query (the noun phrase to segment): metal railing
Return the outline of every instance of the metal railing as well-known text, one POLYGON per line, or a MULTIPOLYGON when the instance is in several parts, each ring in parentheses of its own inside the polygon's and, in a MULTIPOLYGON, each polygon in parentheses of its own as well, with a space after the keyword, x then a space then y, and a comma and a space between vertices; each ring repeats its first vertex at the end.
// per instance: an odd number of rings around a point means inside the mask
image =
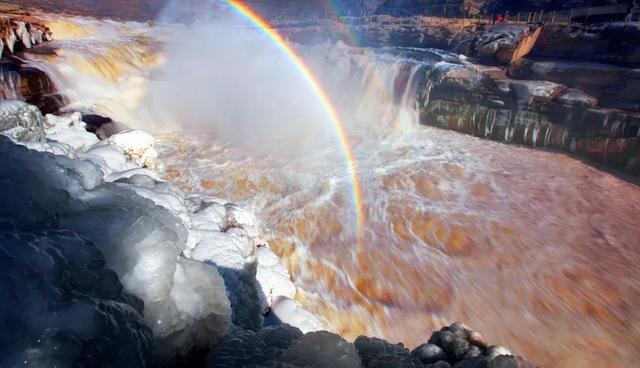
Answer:
MULTIPOLYGON (((535 10, 520 12, 515 14, 503 13, 501 23, 510 24, 523 24, 538 23, 554 25, 568 25, 574 23, 587 23, 600 17, 608 17, 617 20, 625 20, 629 13, 628 5, 618 5, 620 4, 595 7, 575 8, 574 9, 550 11, 540 10, 535 10)), ((496 23, 498 17, 494 14, 481 14, 462 16, 453 12, 443 12, 443 14, 432 14, 428 15, 412 14, 408 14, 403 18, 438 18, 471 24, 487 24, 496 23)), ((352 16, 346 16, 338 17, 334 14, 325 13, 301 18, 293 16, 281 16, 272 18, 275 24, 289 24, 312 23, 320 21, 324 21, 337 18, 348 21, 358 19, 374 19, 377 17, 385 17, 385 15, 371 15, 362 17, 352 16)), ((397 17, 397 15, 389 15, 392 17, 397 17)))
POLYGON ((573 23, 588 23, 590 19, 597 19, 597 17, 607 16, 619 20, 624 20, 628 14, 629 10, 627 5, 609 5, 605 6, 580 8, 558 11, 547 11, 541 10, 537 11, 521 12, 510 18, 509 22, 517 23, 533 23, 556 24, 567 25, 573 23))

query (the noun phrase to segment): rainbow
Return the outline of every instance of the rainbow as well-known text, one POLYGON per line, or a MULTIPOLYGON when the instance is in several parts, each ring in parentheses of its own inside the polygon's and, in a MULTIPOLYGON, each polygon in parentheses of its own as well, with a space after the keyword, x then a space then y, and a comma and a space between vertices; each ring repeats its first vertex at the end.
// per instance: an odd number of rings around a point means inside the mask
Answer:
POLYGON ((342 122, 332 102, 318 80, 311 71, 302 58, 292 46, 264 19, 247 5, 241 1, 235 0, 224 0, 228 5, 243 17, 250 21, 276 44, 290 59, 310 85, 322 104, 335 128, 340 144, 345 156, 348 174, 351 182, 351 188, 356 221, 356 235, 359 243, 364 232, 364 211, 360 186, 358 178, 355 159, 342 122))
POLYGON ((345 22, 343 14, 338 4, 335 0, 324 0, 323 3, 328 10, 339 20, 343 27, 347 29, 350 40, 354 46, 363 47, 364 43, 360 34, 356 32, 356 30, 345 22))

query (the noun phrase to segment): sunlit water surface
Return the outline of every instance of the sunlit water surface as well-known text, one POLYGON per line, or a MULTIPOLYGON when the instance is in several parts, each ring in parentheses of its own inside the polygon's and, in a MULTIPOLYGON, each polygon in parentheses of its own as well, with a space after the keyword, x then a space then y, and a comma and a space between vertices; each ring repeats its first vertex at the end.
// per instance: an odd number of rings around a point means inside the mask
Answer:
POLYGON ((415 94, 421 85, 418 76, 425 64, 335 46, 306 50, 309 56, 326 53, 323 63, 335 65, 335 72, 323 78, 331 95, 347 89, 351 97, 339 99, 338 110, 345 119, 356 159, 363 194, 365 234, 357 241, 352 195, 341 149, 333 139, 298 154, 277 155, 277 150, 250 150, 221 138, 214 129, 191 128, 169 134, 156 130, 140 116, 155 74, 163 70, 162 32, 142 24, 121 24, 80 19, 63 22, 54 18, 52 24, 66 32, 56 44, 58 56, 34 56, 32 61, 53 75, 59 88, 71 96, 76 107, 88 107, 135 126, 156 131, 164 176, 185 190, 226 198, 256 211, 270 244, 287 266, 299 290, 297 299, 326 322, 326 327, 351 339, 363 334, 383 337, 412 347, 427 340, 431 330, 458 319, 482 332, 489 341, 500 343, 535 363, 561 367, 633 366, 640 360, 640 229, 640 187, 565 155, 502 144, 418 125, 415 94))

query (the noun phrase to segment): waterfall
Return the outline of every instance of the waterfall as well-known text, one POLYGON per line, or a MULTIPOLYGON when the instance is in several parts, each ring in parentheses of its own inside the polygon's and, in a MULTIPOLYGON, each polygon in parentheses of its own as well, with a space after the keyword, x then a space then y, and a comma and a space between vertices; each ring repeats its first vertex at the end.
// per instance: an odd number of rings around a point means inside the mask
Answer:
MULTIPOLYGON (((79 19, 82 29, 72 29, 54 44, 56 56, 30 55, 27 64, 45 70, 60 91, 72 99, 68 108, 101 113, 128 125, 168 134, 159 136, 158 146, 163 176, 183 189, 229 199, 257 213, 270 246, 287 265, 299 291, 296 297, 309 310, 325 319, 329 328, 351 339, 361 335, 376 335, 411 346, 424 341, 424 333, 459 318, 513 347, 516 354, 532 348, 557 356, 568 356, 596 341, 609 341, 614 355, 635 351, 616 321, 631 320, 633 311, 615 301, 633 300, 640 276, 632 261, 639 258, 630 245, 637 243, 637 225, 631 220, 639 216, 640 196, 635 186, 562 155, 492 142, 417 124, 431 118, 430 124, 531 145, 577 145, 566 129, 547 128, 536 112, 488 108, 456 97, 445 101, 437 85, 456 64, 450 55, 429 50, 353 48, 342 44, 299 45, 295 46, 319 81, 342 120, 354 156, 364 204, 364 237, 356 241, 351 185, 333 128, 313 91, 289 59, 257 32, 211 26, 184 27, 79 19), (594 234, 601 234, 602 241, 594 241, 594 234), (585 318, 585 310, 596 314, 585 318)), ((18 92, 19 80, 11 73, 0 75, 3 93, 18 92)), ((589 358, 597 362, 601 353, 594 349, 589 358)))

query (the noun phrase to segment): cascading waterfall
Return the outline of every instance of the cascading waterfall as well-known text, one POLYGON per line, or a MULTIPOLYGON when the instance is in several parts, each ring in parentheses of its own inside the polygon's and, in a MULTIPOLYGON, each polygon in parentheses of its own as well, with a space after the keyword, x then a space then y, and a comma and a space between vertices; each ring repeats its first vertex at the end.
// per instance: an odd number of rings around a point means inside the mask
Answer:
MULTIPOLYGON (((598 347, 604 346, 626 363, 637 362, 638 352, 630 341, 640 341, 637 328, 625 326, 623 322, 637 320, 628 306, 640 302, 635 284, 640 276, 637 266, 637 223, 640 196, 635 186, 562 155, 484 141, 472 137, 419 125, 420 113, 429 100, 434 78, 441 77, 433 65, 444 58, 456 56, 418 57, 418 50, 360 49, 339 45, 301 46, 301 52, 326 89, 344 121, 353 148, 362 185, 366 225, 362 249, 356 250, 355 227, 347 176, 336 144, 325 137, 323 118, 307 88, 276 53, 258 47, 262 41, 243 36, 234 45, 252 45, 234 65, 232 43, 227 44, 220 33, 212 40, 200 29, 179 29, 180 48, 159 34, 169 29, 142 24, 73 19, 82 29, 65 26, 70 20, 50 19, 59 28, 68 30, 67 37, 55 42, 57 56, 30 55, 30 64, 43 69, 72 101, 70 108, 102 113, 131 126, 171 132, 159 137, 164 176, 186 189, 232 199, 258 213, 271 246, 286 263, 299 290, 297 299, 326 322, 327 327, 351 339, 363 333, 415 345, 444 323, 459 319, 488 335, 487 339, 511 346, 516 354, 538 357, 545 365, 594 367, 607 364, 598 347), (289 153, 280 143, 293 140, 299 143, 289 153), (565 361, 578 350, 585 361, 565 361), (243 136, 255 136, 245 143, 243 136)), ((507 142, 521 136, 534 142, 548 142, 550 134, 533 126, 521 132, 511 128, 504 132, 507 142)), ((495 134, 491 112, 486 122, 471 120, 489 136, 495 134)), ((15 80, 3 75, 1 79, 10 91, 15 80)), ((467 106, 465 113, 473 114, 473 106, 467 106)))

